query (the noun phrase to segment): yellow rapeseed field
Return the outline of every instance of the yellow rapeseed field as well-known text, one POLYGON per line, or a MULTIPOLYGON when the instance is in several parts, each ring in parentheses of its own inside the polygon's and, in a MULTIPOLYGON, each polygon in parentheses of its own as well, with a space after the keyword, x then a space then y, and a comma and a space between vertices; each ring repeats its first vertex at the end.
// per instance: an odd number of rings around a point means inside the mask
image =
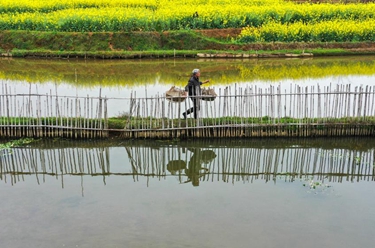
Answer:
POLYGON ((303 41, 363 41, 374 40, 374 20, 375 3, 361 4, 297 4, 289 1, 277 0, 184 0, 180 1, 168 0, 47 0, 36 1, 32 0, 1 0, 0 5, 0 30, 24 30, 70 32, 108 32, 155 31, 201 29, 240 28, 244 28, 242 34, 234 42, 303 41))

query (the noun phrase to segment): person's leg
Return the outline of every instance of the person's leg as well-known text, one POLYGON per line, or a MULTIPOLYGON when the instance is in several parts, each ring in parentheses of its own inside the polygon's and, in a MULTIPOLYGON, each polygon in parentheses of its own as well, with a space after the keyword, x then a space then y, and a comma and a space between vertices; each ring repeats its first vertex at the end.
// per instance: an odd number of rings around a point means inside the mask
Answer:
POLYGON ((186 116, 194 112, 195 100, 195 98, 190 98, 193 102, 193 107, 189 108, 191 109, 186 110, 186 112, 182 113, 182 114, 185 119, 188 117, 186 116))
POLYGON ((193 107, 187 110, 187 111, 182 114, 185 119, 187 118, 187 114, 188 116, 191 112, 192 114, 194 110, 193 107))
POLYGON ((199 99, 195 98, 194 97, 193 103, 194 119, 197 119, 198 115, 198 111, 200 110, 199 101, 199 99))

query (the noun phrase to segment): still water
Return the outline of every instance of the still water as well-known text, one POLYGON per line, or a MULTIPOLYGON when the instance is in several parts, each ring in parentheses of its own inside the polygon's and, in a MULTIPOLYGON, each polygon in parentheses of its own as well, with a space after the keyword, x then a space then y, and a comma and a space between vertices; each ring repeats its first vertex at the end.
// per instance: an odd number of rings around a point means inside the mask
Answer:
POLYGON ((235 140, 169 141, 76 141, 50 140, 38 141, 25 147, 2 150, 0 164, 0 220, 0 247, 342 247, 372 247, 374 242, 375 218, 373 207, 375 203, 375 180, 374 161, 375 143, 374 138, 267 139, 235 140))
MULTIPOLYGON (((338 247, 342 248, 373 247, 375 240, 375 203, 374 166, 375 140, 370 138, 360 138, 292 140, 275 139, 188 141, 147 141, 58 141, 48 140, 36 142, 26 147, 0 150, 0 247, 205 247, 338 247)), ((219 92, 227 87, 245 87, 252 84, 262 88, 279 83, 282 87, 348 84, 354 87, 361 85, 375 85, 375 56, 370 56, 297 59, 227 60, 110 60, 54 60, 0 59, 0 92, 23 94, 46 93, 52 92, 61 96, 106 96, 110 98, 125 98, 135 93, 141 97, 162 94, 172 86, 184 87, 193 68, 201 68, 203 79, 211 79, 209 86, 219 92)), ((110 116, 116 116, 123 109, 115 103, 109 106, 110 116)))

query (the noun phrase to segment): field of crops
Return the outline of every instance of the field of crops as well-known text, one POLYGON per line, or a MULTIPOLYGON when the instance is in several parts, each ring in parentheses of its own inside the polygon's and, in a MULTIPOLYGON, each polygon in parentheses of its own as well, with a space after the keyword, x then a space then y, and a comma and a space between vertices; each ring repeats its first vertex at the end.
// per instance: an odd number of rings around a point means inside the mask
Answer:
POLYGON ((354 42, 375 40, 375 3, 361 4, 330 4, 326 3, 318 4, 299 4, 288 1, 278 0, 185 0, 181 1, 165 0, 68 0, 64 1, 52 0, 17 0, 1 0, 0 5, 0 30, 25 30, 63 32, 103 32, 158 31, 200 29, 245 28, 242 33, 234 42, 264 42, 281 41, 285 42, 302 41, 345 41, 354 42))

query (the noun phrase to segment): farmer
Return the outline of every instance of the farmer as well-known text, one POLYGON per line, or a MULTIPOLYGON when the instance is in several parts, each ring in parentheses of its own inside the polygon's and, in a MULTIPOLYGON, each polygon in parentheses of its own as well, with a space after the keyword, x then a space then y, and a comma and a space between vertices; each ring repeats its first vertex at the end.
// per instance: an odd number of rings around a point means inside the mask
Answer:
POLYGON ((198 69, 193 69, 192 74, 185 88, 185 96, 188 92, 188 94, 190 98, 193 102, 193 107, 189 109, 181 115, 186 119, 188 114, 194 113, 194 118, 197 119, 198 113, 200 109, 200 101, 199 97, 201 96, 201 85, 206 83, 210 81, 208 80, 207 80, 203 82, 199 81, 200 74, 200 70, 198 69))

